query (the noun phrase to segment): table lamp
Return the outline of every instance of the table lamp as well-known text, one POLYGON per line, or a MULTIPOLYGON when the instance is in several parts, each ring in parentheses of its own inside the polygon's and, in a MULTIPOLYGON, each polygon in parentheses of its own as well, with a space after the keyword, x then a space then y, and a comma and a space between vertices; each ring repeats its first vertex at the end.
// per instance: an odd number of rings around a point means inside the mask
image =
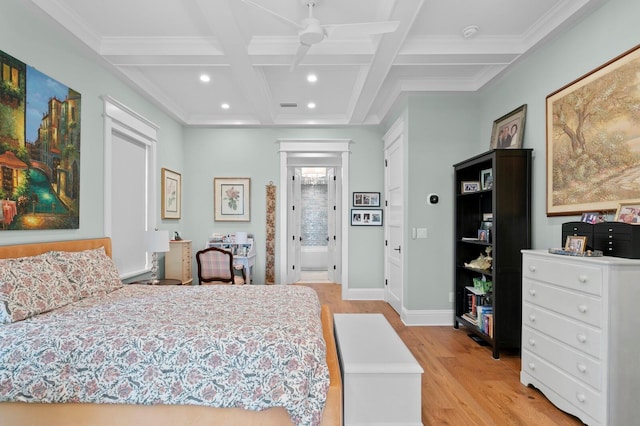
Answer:
POLYGON ((170 250, 169 237, 169 232, 165 230, 156 230, 147 232, 147 250, 152 253, 151 279, 150 284, 158 284, 159 282, 157 277, 158 267, 158 252, 167 252, 170 250))

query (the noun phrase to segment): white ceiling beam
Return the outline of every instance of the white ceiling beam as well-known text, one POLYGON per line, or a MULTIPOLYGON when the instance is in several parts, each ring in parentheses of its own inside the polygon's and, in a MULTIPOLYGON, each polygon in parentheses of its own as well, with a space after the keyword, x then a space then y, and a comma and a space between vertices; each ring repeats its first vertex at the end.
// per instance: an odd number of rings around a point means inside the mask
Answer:
POLYGON ((399 0, 395 2, 395 7, 389 19, 400 21, 399 28, 394 32, 382 36, 376 53, 370 65, 366 78, 363 83, 358 94, 357 101, 353 109, 350 122, 353 124, 358 124, 364 122, 386 77, 412 26, 414 21, 420 10, 425 0, 399 0))
POLYGON ((270 99, 268 87, 253 66, 247 51, 247 46, 236 22, 236 18, 230 6, 230 0, 195 0, 202 13, 208 23, 213 35, 217 38, 218 44, 226 56, 236 83, 246 99, 252 99, 257 119, 264 124, 273 124, 273 114, 270 107, 274 102, 270 99))

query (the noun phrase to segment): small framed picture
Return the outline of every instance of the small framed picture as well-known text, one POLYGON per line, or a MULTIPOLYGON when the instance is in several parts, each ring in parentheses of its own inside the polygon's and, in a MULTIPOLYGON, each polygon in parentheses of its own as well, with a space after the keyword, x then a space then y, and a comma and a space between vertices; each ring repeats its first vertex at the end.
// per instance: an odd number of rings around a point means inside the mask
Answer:
POLYGON ((351 226, 382 226, 383 222, 383 209, 351 209, 351 226))
POLYGON ((633 203, 619 203, 616 213, 615 218, 615 222, 622 222, 632 224, 640 224, 640 202, 635 202, 633 203))
POLYGON ((380 192, 353 192, 353 207, 380 207, 380 192))
POLYGON ((478 241, 483 242, 489 242, 489 237, 490 229, 479 229, 478 232, 478 241))
POLYGON ((565 244, 565 251, 580 254, 584 252, 586 245, 586 236, 573 236, 571 235, 567 237, 565 244))
POLYGON ((523 140, 527 105, 525 104, 494 121, 492 131, 490 149, 507 149, 522 148, 523 144, 523 140))
POLYGON ((181 219, 181 174, 163 167, 161 170, 161 201, 162 205, 161 214, 162 219, 181 219))
POLYGON ((490 168, 491 169, 486 169, 481 171, 480 178, 481 186, 482 190, 488 190, 492 189, 493 183, 492 169, 490 168))
POLYGON ((462 181, 461 186, 461 192, 463 193, 467 193, 478 192, 480 189, 480 182, 478 181, 462 181))
POLYGON ((605 221, 604 215, 602 213, 594 212, 586 212, 582 214, 581 221, 586 223, 593 224, 600 223, 605 221))
POLYGON ((226 178, 214 177, 214 221, 250 221, 250 178, 226 178))

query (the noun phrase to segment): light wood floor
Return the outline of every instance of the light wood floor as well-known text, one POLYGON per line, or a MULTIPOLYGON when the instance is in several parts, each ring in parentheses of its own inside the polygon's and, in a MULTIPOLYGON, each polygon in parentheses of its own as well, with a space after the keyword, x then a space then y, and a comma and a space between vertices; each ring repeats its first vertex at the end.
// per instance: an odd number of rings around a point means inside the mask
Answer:
POLYGON ((334 313, 383 313, 424 369, 422 380, 422 421, 425 426, 436 425, 537 425, 582 425, 578 419, 561 411, 548 401, 543 394, 533 388, 522 385, 519 380, 520 354, 501 354, 499 360, 493 360, 490 349, 479 345, 469 338, 464 328, 405 326, 390 305, 382 301, 342 301, 340 285, 311 283, 306 285, 315 289, 319 296, 321 303, 329 305, 334 313))

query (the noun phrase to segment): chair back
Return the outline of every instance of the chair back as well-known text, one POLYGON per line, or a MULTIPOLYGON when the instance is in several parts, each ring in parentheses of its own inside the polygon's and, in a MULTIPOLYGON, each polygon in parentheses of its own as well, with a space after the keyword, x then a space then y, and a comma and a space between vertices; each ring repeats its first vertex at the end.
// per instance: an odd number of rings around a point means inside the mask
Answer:
POLYGON ((219 282, 232 284, 234 282, 233 263, 233 254, 229 251, 221 249, 217 247, 211 247, 201 250, 196 253, 196 257, 198 272, 198 276, 200 284, 210 282, 219 282))

